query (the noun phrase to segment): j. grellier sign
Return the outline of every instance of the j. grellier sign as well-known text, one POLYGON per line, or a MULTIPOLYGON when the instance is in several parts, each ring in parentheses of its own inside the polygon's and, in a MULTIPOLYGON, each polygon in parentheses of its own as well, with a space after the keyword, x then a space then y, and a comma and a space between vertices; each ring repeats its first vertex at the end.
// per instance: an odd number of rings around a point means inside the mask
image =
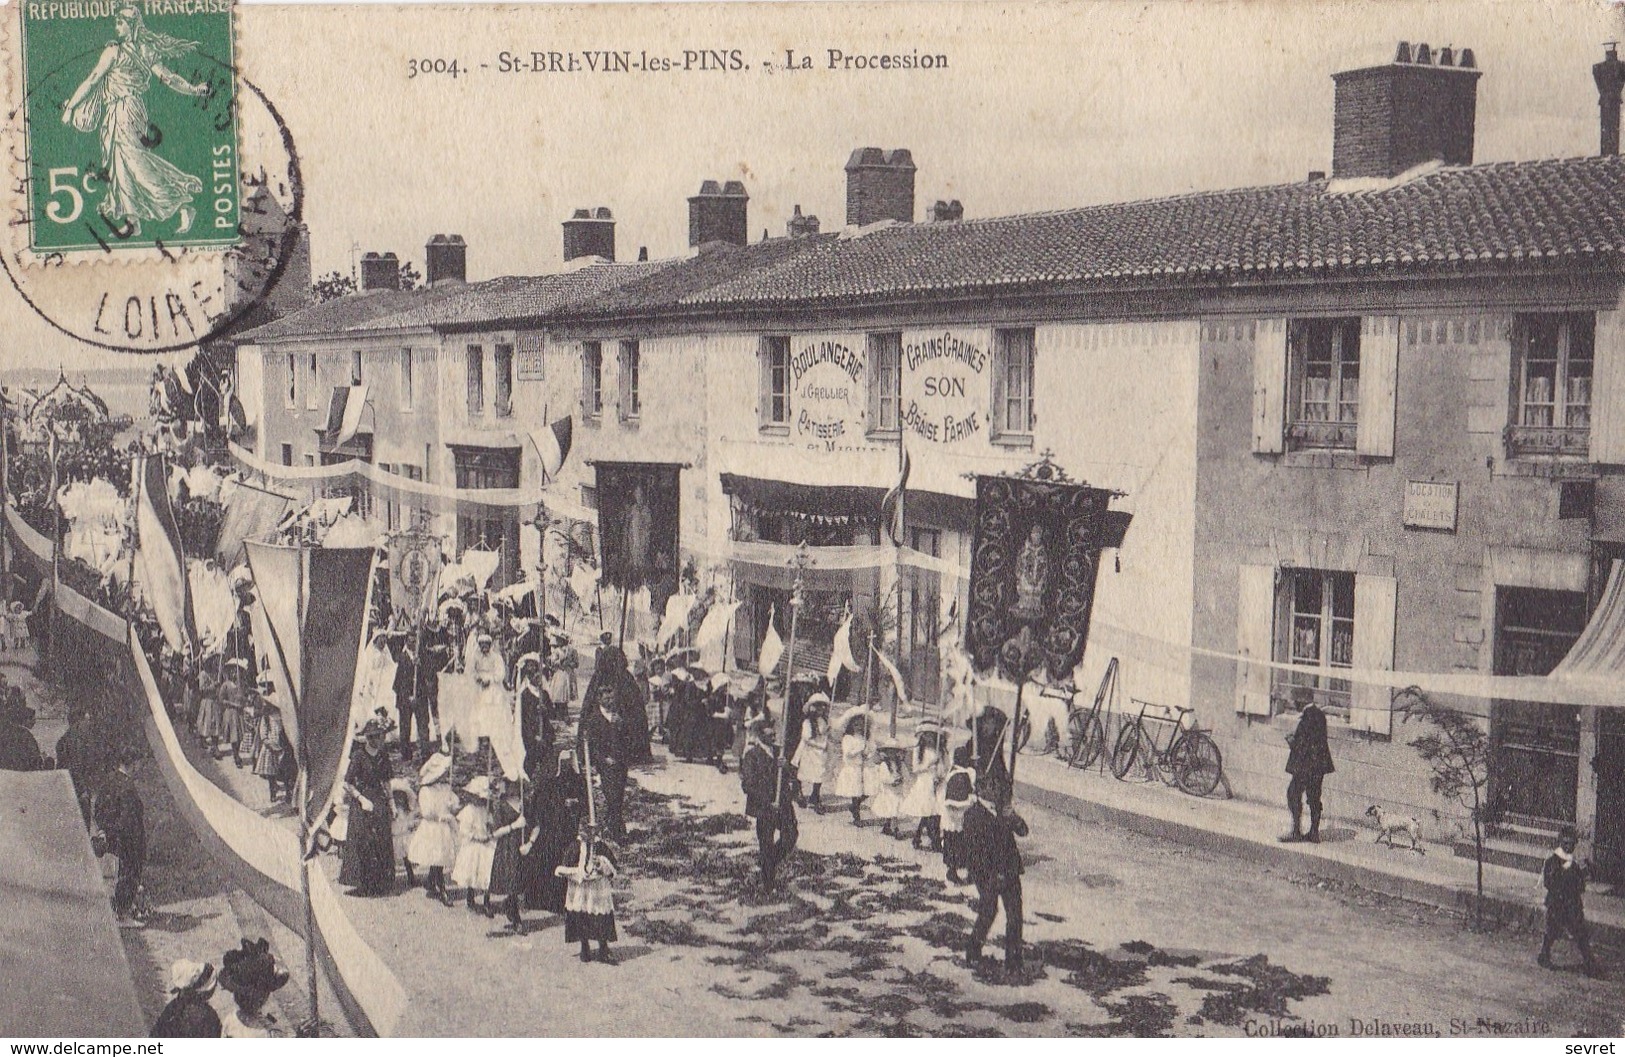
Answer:
POLYGON ((831 452, 861 444, 864 438, 868 365, 863 336, 821 335, 795 339, 791 349, 790 368, 792 381, 795 437, 811 449, 831 452))
POLYGON ((985 330, 947 330, 903 334, 901 351, 902 373, 901 425, 909 437, 944 446, 985 445, 990 387, 991 333, 985 330))

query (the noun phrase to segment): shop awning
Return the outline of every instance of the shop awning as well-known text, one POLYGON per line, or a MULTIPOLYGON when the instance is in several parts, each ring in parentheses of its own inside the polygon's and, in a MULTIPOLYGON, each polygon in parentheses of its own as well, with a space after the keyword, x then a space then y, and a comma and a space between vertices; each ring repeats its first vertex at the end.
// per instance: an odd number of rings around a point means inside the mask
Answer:
POLYGON ((1550 677, 1566 680, 1608 680, 1616 683, 1625 679, 1625 572, 1625 565, 1616 559, 1612 564, 1604 594, 1582 633, 1563 660, 1553 670, 1550 677))
MULTIPOLYGON (((757 508, 789 512, 812 518, 822 517, 843 518, 866 522, 878 522, 886 488, 845 485, 812 485, 724 472, 720 476, 723 492, 757 508)), ((907 493, 905 514, 909 522, 969 531, 974 512, 974 499, 911 488, 907 493)))

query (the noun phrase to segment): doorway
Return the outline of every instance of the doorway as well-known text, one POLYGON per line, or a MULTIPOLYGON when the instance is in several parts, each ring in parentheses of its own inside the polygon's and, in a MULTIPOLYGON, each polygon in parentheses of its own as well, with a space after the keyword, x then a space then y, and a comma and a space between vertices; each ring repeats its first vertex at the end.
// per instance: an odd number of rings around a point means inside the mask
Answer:
MULTIPOLYGON (((1492 706, 1493 784, 1510 823, 1547 827, 1575 822, 1578 792, 1580 721, 1576 706, 1496 700, 1492 706)), ((1498 588, 1496 598, 1494 675, 1546 676, 1568 653, 1587 623, 1586 593, 1529 588, 1498 588)))

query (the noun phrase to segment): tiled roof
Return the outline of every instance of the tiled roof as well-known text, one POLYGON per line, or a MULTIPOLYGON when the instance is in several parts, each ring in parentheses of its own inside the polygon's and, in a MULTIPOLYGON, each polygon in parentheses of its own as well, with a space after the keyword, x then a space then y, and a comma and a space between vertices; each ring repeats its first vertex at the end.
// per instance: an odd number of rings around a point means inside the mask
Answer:
POLYGON ((675 262, 669 261, 648 261, 632 263, 596 264, 553 274, 505 277, 461 287, 454 295, 414 306, 394 314, 352 325, 350 329, 403 329, 428 326, 449 327, 495 324, 554 316, 584 302, 598 303, 601 297, 626 284, 651 276, 675 262))
POLYGON ((459 286, 440 286, 434 288, 408 291, 382 290, 355 293, 311 306, 244 333, 237 340, 244 343, 333 335, 411 308, 435 303, 465 289, 459 286))
POLYGON ((661 273, 656 284, 631 284, 616 293, 622 307, 658 311, 763 307, 821 301, 1130 282, 1209 283, 1273 277, 1460 269, 1506 262, 1617 262, 1625 245, 1625 159, 1614 156, 1485 165, 1435 171, 1400 182, 1361 189, 1320 181, 1188 195, 994 219, 889 226, 850 239, 831 234, 784 241, 784 252, 737 260, 709 282, 700 281, 704 256, 661 273))

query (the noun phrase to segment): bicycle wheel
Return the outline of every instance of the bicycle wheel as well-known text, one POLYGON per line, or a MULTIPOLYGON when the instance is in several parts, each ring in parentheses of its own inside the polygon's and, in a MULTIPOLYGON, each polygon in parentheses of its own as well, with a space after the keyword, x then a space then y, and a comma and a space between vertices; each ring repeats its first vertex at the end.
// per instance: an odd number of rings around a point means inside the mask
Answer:
POLYGON ((1086 768, 1092 765, 1104 749, 1105 736, 1098 716, 1091 712, 1075 711, 1068 719, 1068 762, 1070 766, 1086 768))
POLYGON ((1120 780, 1131 780, 1128 776, 1133 772, 1138 771, 1133 780, 1143 780, 1150 776, 1145 773, 1147 767, 1145 737, 1139 723, 1131 723, 1123 728, 1119 735, 1112 754, 1111 763, 1113 775, 1120 780))
POLYGON ((1176 774, 1176 783, 1181 790, 1193 796, 1205 797, 1211 794, 1217 786, 1222 776, 1222 756, 1218 747, 1211 737, 1200 731, 1192 731, 1183 737, 1170 755, 1176 774))

